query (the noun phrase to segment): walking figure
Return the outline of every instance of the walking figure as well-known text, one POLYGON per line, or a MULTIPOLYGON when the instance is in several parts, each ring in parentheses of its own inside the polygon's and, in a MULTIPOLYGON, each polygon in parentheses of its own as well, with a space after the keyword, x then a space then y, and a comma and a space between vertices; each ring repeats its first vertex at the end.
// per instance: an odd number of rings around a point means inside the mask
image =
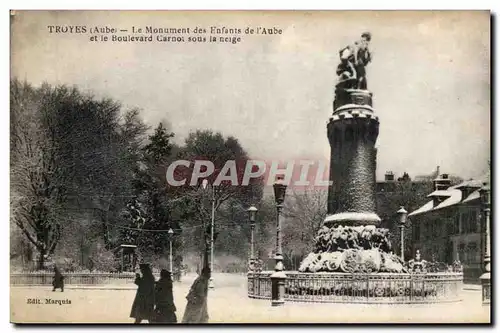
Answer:
POLYGON ((193 283, 189 292, 186 297, 187 303, 183 318, 181 323, 208 323, 209 316, 208 315, 207 305, 208 285, 211 273, 208 263, 208 249, 209 247, 208 242, 206 242, 204 254, 203 267, 200 274, 193 283))
POLYGON ((53 292, 57 290, 56 289, 60 288, 62 293, 63 291, 64 293, 64 277, 60 272, 56 265, 54 268, 54 275, 52 284, 53 286, 53 292))
POLYGON ((137 272, 136 277, 134 282, 138 287, 137 291, 132 307, 130 315, 131 318, 135 318, 135 324, 139 324, 143 320, 148 320, 148 322, 152 322, 154 314, 155 296, 155 279, 150 268, 149 264, 140 264, 139 266, 142 274, 142 278, 137 272))
POLYGON ((173 298, 173 285, 171 275, 171 273, 165 269, 162 269, 160 273, 160 279, 156 282, 155 293, 155 323, 177 323, 177 318, 175 313, 176 309, 173 298))

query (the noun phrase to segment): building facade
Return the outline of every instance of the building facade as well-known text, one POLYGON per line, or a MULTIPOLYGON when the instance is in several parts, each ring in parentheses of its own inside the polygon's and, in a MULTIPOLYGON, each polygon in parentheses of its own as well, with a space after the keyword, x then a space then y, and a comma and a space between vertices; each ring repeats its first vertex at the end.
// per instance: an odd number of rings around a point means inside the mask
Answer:
POLYGON ((423 259, 430 261, 437 261, 449 264, 456 260, 460 261, 464 268, 464 281, 471 283, 479 283, 479 277, 482 272, 482 259, 484 255, 484 243, 485 231, 481 210, 481 205, 479 193, 483 180, 469 180, 451 187, 451 181, 447 174, 441 174, 434 181, 434 191, 428 195, 428 202, 408 215, 412 222, 412 253, 419 249, 423 259))
MULTIPOLYGON (((432 179, 424 179, 414 180, 406 173, 397 178, 392 172, 388 171, 385 175, 385 180, 376 182, 376 193, 377 213, 382 220, 380 227, 389 229, 392 245, 399 254, 400 244, 400 230, 397 213, 401 206, 404 206, 407 211, 415 210, 427 202, 426 195, 432 191, 433 187, 432 179)), ((409 220, 404 231, 405 258, 409 258, 413 257, 412 246, 411 248, 412 232, 411 224, 409 220)))

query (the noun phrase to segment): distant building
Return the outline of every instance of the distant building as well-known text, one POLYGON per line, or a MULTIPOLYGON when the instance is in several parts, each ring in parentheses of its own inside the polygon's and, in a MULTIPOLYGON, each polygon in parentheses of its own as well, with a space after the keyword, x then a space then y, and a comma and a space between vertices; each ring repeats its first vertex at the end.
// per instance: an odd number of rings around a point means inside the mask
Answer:
POLYGON ((433 180, 433 192, 427 195, 428 201, 420 207, 409 214, 409 218, 412 222, 412 234, 413 254, 418 248, 422 255, 423 259, 451 263, 459 258, 464 267, 464 280, 468 282, 479 282, 479 277, 482 272, 482 260, 484 251, 483 240, 485 231, 481 217, 481 205, 479 195, 479 190, 484 179, 464 181, 453 187, 451 178, 446 174, 440 174, 433 180))
MULTIPOLYGON (((397 211, 401 206, 405 207, 407 211, 415 210, 426 202, 426 194, 432 191, 433 185, 432 180, 427 180, 423 179, 418 181, 412 180, 408 173, 396 176, 392 171, 386 172, 384 180, 376 182, 376 197, 377 213, 382 221, 380 227, 389 229, 393 246, 399 254, 400 242, 400 229, 398 223, 397 211)), ((408 223, 405 233, 405 258, 413 257, 412 248, 410 244, 411 236, 411 225, 408 223)))
POLYGON ((395 174, 391 171, 386 171, 383 181, 376 181, 376 193, 382 193, 393 192, 397 190, 397 183, 401 184, 402 182, 411 183, 412 185, 412 189, 417 190, 422 188, 426 190, 432 188, 432 181, 425 179, 420 178, 418 179, 412 180, 408 173, 404 172, 401 177, 395 178, 395 174))

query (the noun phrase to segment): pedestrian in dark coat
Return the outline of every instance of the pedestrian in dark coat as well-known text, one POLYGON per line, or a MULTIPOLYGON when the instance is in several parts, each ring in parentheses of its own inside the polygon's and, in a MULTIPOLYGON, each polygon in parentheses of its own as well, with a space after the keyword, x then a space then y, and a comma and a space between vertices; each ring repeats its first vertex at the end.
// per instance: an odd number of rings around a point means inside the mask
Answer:
POLYGON ((208 285, 210 277, 210 270, 208 267, 204 267, 200 275, 196 279, 193 283, 189 292, 186 297, 187 303, 185 311, 182 322, 185 323, 208 323, 209 316, 208 315, 207 303, 208 285))
POLYGON ((137 324, 144 320, 148 320, 150 323, 153 319, 154 314, 155 294, 155 279, 150 268, 149 264, 140 264, 140 269, 142 276, 136 274, 135 284, 138 285, 136 296, 133 303, 130 315, 131 318, 136 318, 135 323, 137 324))
POLYGON ((56 265, 54 268, 54 275, 52 284, 53 286, 53 290, 51 291, 56 291, 56 289, 60 288, 62 293, 64 290, 64 277, 60 272, 56 265))
POLYGON ((210 279, 211 273, 208 262, 208 253, 210 244, 208 241, 208 237, 205 238, 206 244, 203 257, 203 267, 199 276, 194 281, 186 298, 187 299, 187 303, 182 321, 184 323, 208 323, 209 318, 207 305, 208 285, 210 279))
POLYGON ((160 273, 160 279, 156 282, 155 295, 155 323, 177 323, 177 318, 175 313, 176 309, 173 298, 172 282, 171 273, 164 268, 160 273))

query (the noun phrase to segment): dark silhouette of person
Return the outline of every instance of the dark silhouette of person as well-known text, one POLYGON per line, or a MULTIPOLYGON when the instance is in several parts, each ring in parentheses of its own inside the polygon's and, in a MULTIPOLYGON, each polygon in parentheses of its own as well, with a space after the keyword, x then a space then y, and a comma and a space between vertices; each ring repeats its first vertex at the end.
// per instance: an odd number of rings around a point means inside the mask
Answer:
POLYGON ((200 275, 196 279, 193 283, 189 292, 186 298, 188 302, 187 303, 182 322, 185 323, 207 323, 209 318, 208 313, 207 307, 207 303, 208 285, 210 277, 210 271, 209 267, 205 266, 202 270, 200 275))
POLYGON ((173 298, 173 285, 171 275, 171 273, 165 269, 162 269, 160 273, 160 279, 156 282, 155 291, 155 316, 154 323, 177 323, 177 318, 175 313, 176 309, 173 298))
POLYGON ((148 320, 148 322, 152 322, 154 314, 155 296, 155 279, 150 268, 149 264, 140 264, 139 266, 142 274, 142 278, 137 272, 136 277, 134 282, 138 287, 137 291, 132 307, 130 315, 131 318, 135 318, 135 324, 141 323, 142 320, 148 320))
POLYGON ((54 275, 52 284, 53 286, 53 292, 57 290, 56 289, 60 288, 62 293, 63 291, 64 293, 64 277, 56 266, 54 268, 54 275))
MULTIPOLYGON (((182 323, 208 323, 209 318, 207 305, 208 287, 211 272, 208 261, 209 251, 211 245, 210 236, 210 232, 205 232, 205 246, 203 256, 203 264, 200 275, 194 281, 186 298, 187 299, 187 303, 183 317, 182 323)), ((217 233, 214 233, 213 239, 215 240, 217 233)), ((208 228, 207 231, 211 231, 208 228)))

